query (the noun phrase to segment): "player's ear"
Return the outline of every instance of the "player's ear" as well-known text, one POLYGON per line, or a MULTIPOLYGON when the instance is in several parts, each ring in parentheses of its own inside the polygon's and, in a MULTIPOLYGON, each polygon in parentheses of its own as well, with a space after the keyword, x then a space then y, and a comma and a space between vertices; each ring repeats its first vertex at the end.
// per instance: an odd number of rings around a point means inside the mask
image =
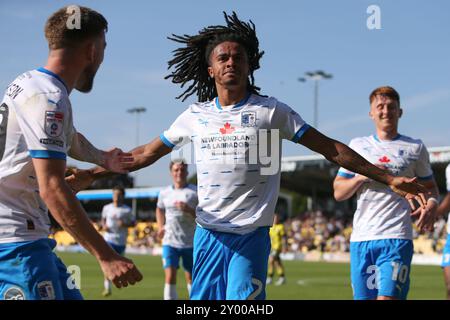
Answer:
POLYGON ((372 102, 371 100, 369 107, 369 111, 368 114, 371 119, 374 120, 374 116, 372 102))
POLYGON ((208 67, 208 73, 211 78, 214 78, 213 68, 209 66, 208 67))
POLYGON ((93 41, 88 41, 86 44, 84 49, 86 58, 89 62, 93 62, 95 59, 95 53, 96 49, 95 44, 93 41))
POLYGON ((403 109, 401 108, 399 108, 399 117, 400 119, 403 113, 403 109))

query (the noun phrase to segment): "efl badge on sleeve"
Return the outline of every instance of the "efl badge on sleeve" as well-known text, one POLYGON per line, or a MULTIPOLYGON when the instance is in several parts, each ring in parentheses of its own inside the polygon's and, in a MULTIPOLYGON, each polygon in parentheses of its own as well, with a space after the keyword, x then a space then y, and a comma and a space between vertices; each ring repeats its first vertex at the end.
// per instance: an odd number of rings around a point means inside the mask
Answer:
POLYGON ((49 136, 54 137, 59 137, 61 134, 63 130, 63 125, 64 113, 55 111, 46 111, 45 116, 45 131, 49 136))
POLYGON ((248 111, 244 112, 242 112, 241 117, 241 126, 244 127, 255 127, 256 125, 256 112, 248 111))

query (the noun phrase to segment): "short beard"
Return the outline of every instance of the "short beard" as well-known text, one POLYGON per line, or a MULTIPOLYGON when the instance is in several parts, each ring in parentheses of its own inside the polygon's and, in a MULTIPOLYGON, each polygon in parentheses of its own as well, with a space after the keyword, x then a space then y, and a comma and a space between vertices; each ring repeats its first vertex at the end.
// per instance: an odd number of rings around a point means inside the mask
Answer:
POLYGON ((85 68, 85 69, 79 79, 75 87, 78 91, 85 93, 87 93, 91 91, 93 87, 93 84, 96 73, 98 68, 94 68, 91 64, 85 68))

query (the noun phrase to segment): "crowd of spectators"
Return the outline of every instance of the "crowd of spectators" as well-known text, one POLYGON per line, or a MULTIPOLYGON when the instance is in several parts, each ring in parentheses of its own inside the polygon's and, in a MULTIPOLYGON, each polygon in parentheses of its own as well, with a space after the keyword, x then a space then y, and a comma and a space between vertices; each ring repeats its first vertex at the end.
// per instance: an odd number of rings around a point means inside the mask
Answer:
MULTIPOLYGON (((284 223, 287 235, 288 245, 287 251, 294 253, 305 253, 313 251, 326 252, 349 252, 350 237, 352 230, 352 216, 336 217, 335 215, 319 211, 308 211, 291 218, 286 219, 284 223)), ((447 234, 446 227, 446 220, 442 218, 436 222, 434 231, 424 234, 419 234, 416 228, 413 228, 413 234, 416 253, 441 253, 444 245, 447 234)), ((161 246, 161 242, 157 237, 157 226, 155 222, 147 221, 137 222, 137 225, 129 230, 128 245, 139 248, 152 248, 161 246)), ((57 240, 59 244, 66 245, 76 244, 74 239, 63 230, 55 231, 52 237, 57 240)), ((95 227, 101 231, 98 224, 94 222, 95 227)))
POLYGON ((323 252, 345 252, 349 251, 349 241, 352 228, 351 219, 341 218, 326 215, 321 211, 307 211, 300 215, 286 220, 285 224, 288 240, 288 251, 293 252, 306 252, 316 250, 323 252))

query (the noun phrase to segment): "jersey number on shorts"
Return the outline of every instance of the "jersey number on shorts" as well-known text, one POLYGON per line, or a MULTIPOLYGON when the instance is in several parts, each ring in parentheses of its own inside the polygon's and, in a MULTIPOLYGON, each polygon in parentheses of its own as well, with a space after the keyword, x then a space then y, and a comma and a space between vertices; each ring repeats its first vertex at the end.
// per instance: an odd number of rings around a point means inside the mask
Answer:
POLYGON ((257 286, 256 290, 246 299, 250 300, 254 300, 262 291, 263 287, 263 283, 259 279, 253 278, 251 280, 253 284, 257 286))
POLYGON ((4 154, 6 142, 7 123, 8 121, 9 109, 7 105, 4 103, 0 106, 0 162, 2 159, 4 154))
POLYGON ((408 269, 409 269, 407 265, 401 265, 397 262, 391 262, 392 268, 393 266, 392 279, 394 281, 400 281, 401 283, 405 283, 407 280, 408 273, 408 269))

